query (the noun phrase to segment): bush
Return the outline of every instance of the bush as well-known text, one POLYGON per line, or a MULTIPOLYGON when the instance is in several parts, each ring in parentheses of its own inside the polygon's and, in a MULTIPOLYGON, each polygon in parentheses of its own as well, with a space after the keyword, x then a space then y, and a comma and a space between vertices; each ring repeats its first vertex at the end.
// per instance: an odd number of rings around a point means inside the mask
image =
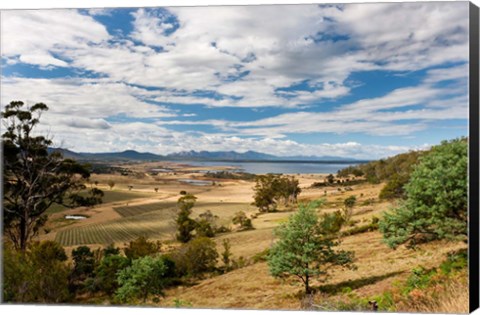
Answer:
POLYGON ((243 211, 239 211, 241 212, 237 212, 233 218, 232 221, 233 224, 240 225, 240 230, 242 231, 246 230, 250 230, 254 229, 252 224, 251 219, 249 219, 243 211))
POLYGON ((150 256, 155 255, 159 253, 161 248, 161 244, 159 241, 153 242, 142 236, 134 240, 129 242, 128 246, 123 249, 125 256, 131 260, 137 259, 146 256, 150 256))
POLYGON ((104 257, 111 255, 119 255, 120 253, 120 248, 116 247, 113 243, 109 245, 102 250, 102 253, 104 257))
POLYGON ((132 265, 120 271, 117 278, 119 286, 116 292, 116 299, 121 302, 131 302, 137 299, 141 299, 145 302, 149 295, 162 295, 165 284, 165 275, 167 271, 167 267, 164 262, 164 260, 157 257, 146 256, 132 261, 132 265))
POLYGON ((254 255, 252 258, 253 263, 259 263, 257 262, 267 261, 268 256, 270 252, 270 248, 266 248, 266 249, 254 255))
POLYGON ((237 259, 232 259, 232 269, 239 269, 244 267, 248 265, 250 263, 242 256, 241 256, 237 259))
POLYGON ((199 217, 196 221, 196 225, 195 229, 196 233, 196 236, 205 237, 214 237, 217 230, 216 226, 216 222, 218 218, 218 216, 212 214, 210 210, 208 210, 203 213, 199 215, 199 217))
POLYGON ((45 241, 38 243, 34 243, 27 252, 22 253, 11 248, 6 244, 3 253, 3 299, 5 302, 28 303, 60 303, 69 301, 71 297, 69 290, 69 275, 70 271, 66 263, 67 257, 63 247, 57 243, 52 241, 45 241))
POLYGON ((460 250, 460 251, 449 253, 446 260, 440 265, 440 270, 441 270, 443 274, 447 275, 453 272, 453 271, 457 271, 462 269, 466 269, 468 266, 468 251, 466 250, 460 250))
POLYGON ((96 268, 95 272, 95 276, 87 285, 90 291, 94 292, 99 291, 105 292, 106 294, 111 295, 118 289, 119 285, 117 276, 118 272, 124 269, 130 265, 130 260, 123 256, 111 254, 106 256, 101 260, 100 265, 96 268))
POLYGON ((87 278, 92 276, 95 268, 95 262, 94 255, 88 246, 80 246, 73 250, 72 251, 72 258, 74 263, 74 267, 71 273, 71 280, 75 290, 82 288, 84 282, 87 278))
POLYGON ((384 186, 380 192, 379 197, 381 199, 385 199, 387 200, 399 198, 403 198, 405 193, 404 186, 408 181, 410 177, 405 174, 401 175, 394 174, 389 180, 385 186, 384 186))
POLYGON ((215 234, 218 234, 231 232, 231 228, 227 227, 222 225, 222 226, 217 227, 215 230, 215 234))
POLYGON ((216 265, 216 261, 219 255, 216 249, 216 245, 214 241, 206 237, 200 237, 194 239, 171 254, 171 259, 174 261, 177 275, 198 276, 205 272, 209 272, 214 270, 216 265))

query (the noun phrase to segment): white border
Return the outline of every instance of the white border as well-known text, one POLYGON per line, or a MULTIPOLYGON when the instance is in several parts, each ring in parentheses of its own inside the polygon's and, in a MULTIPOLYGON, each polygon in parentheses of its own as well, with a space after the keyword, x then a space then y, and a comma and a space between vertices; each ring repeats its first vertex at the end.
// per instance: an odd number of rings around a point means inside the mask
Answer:
MULTIPOLYGON (((341 0, 311 1, 305 0, 301 1, 297 0, 134 0, 69 0, 68 2, 64 0, 44 0, 40 1, 26 0, 16 0, 14 1, 2 1, 0 4, 0 9, 28 9, 51 8, 92 8, 115 7, 143 7, 166 6, 194 6, 217 5, 241 5, 296 4, 325 3, 357 3, 380 2, 420 2, 417 0, 405 0, 399 1, 391 0, 375 1, 341 0)), ((452 2, 452 0, 426 0, 422 2, 452 2)), ((473 0, 472 2, 479 6, 480 0, 473 0)), ((467 2, 463 0, 459 2, 467 2)))
MULTIPOLYGON (((0 10, 19 9, 76 8, 133 7, 176 6, 233 5, 289 4, 330 3, 361 3, 376 2, 376 1, 340 0, 312 1, 283 0, 195 0, 94 0, 51 0, 33 1, 35 0, 17 0, 13 1, 0 1, 0 10)), ((125 315, 180 315, 180 314, 191 315, 298 315, 313 314, 313 312, 297 311, 252 311, 240 310, 172 309, 129 307, 72 306, 11 305, 0 305, 0 314, 6 314, 25 313, 39 315, 86 315, 125 315)), ((372 314, 393 314, 391 313, 371 313, 337 312, 343 315, 372 314)), ((426 0, 430 2, 446 2, 449 0, 426 0)), ((315 312, 315 314, 336 314, 333 312, 315 312)), ((472 0, 473 3, 480 7, 480 0, 472 0)), ((414 0, 402 0, 401 2, 419 2, 414 0)), ((380 2, 400 2, 392 0, 377 1, 380 2)), ((478 310, 472 314, 480 315, 480 311, 478 310)))

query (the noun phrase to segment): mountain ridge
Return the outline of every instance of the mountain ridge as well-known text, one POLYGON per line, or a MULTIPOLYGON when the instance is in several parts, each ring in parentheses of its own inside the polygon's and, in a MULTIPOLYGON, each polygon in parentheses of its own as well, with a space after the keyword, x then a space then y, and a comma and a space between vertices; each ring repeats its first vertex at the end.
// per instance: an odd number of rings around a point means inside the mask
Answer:
POLYGON ((227 151, 183 151, 176 153, 172 153, 165 155, 161 155, 149 152, 139 152, 135 150, 127 150, 116 152, 101 152, 97 153, 85 152, 75 152, 71 150, 60 148, 49 148, 50 152, 58 151, 63 154, 65 158, 69 158, 78 160, 109 161, 165 161, 170 160, 189 161, 187 160, 204 161, 300 161, 325 161, 340 162, 351 161, 355 162, 360 160, 349 158, 333 156, 290 156, 286 157, 273 155, 250 150, 245 152, 227 151))

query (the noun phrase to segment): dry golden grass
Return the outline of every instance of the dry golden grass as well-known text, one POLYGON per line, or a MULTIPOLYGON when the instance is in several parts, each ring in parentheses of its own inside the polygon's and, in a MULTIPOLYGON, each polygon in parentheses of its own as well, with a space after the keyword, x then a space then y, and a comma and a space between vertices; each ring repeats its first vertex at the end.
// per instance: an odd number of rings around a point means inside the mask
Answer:
POLYGON ((397 308, 402 311, 424 313, 444 313, 465 314, 469 312, 469 292, 467 275, 465 274, 458 275, 455 279, 451 279, 446 282, 424 290, 415 290, 409 293, 409 299, 398 304, 397 308))
POLYGON ((294 283, 293 285, 285 283, 275 279, 268 274, 268 268, 266 263, 260 263, 249 266, 206 280, 202 281, 198 284, 191 287, 182 287, 166 290, 166 298, 160 302, 159 306, 173 306, 176 299, 190 303, 192 307, 203 308, 224 308, 247 309, 298 309, 300 305, 298 298, 294 296, 295 292, 300 288, 294 283))
MULTIPOLYGON (((245 211, 249 217, 258 211, 252 206, 254 182, 237 180, 224 180, 218 181, 222 186, 194 186, 177 182, 176 180, 202 176, 198 174, 182 172, 182 165, 172 164, 168 167, 176 168, 177 174, 164 174, 137 177, 114 175, 97 175, 92 180, 99 180, 101 188, 108 190, 106 183, 110 178, 116 182, 115 191, 128 191, 128 184, 133 186, 132 192, 149 193, 147 197, 98 206, 92 209, 76 209, 57 213, 52 218, 62 218, 65 214, 78 213, 89 215, 89 219, 77 222, 72 225, 64 227, 52 225, 52 232, 41 237, 45 239, 53 239, 58 230, 97 223, 106 223, 118 219, 119 215, 113 210, 113 206, 138 205, 162 201, 169 202, 175 201, 180 197, 179 192, 184 190, 194 194, 198 199, 193 211, 193 218, 208 209, 220 218, 220 224, 229 225, 234 214, 239 211, 245 211), (158 194, 153 191, 155 187, 159 188, 158 194)), ((355 251, 357 270, 334 269, 329 279, 324 284, 314 280, 311 285, 316 289, 330 292, 317 297, 331 299, 342 298, 342 290, 350 290, 360 297, 368 297, 380 294, 391 289, 396 282, 405 280, 411 270, 420 265, 429 268, 438 266, 445 258, 446 253, 466 246, 462 243, 435 242, 420 246, 416 251, 400 247, 396 250, 389 249, 382 241, 382 235, 377 231, 344 237, 340 249, 355 251)), ((175 300, 180 300, 194 307, 258 309, 301 309, 300 298, 304 288, 298 278, 281 281, 270 276, 267 263, 260 262, 228 273, 200 281, 194 286, 167 289, 165 298, 161 300, 159 305, 171 307, 175 305, 175 300)), ((390 202, 380 202, 377 197, 383 185, 362 184, 353 186, 353 191, 338 191, 336 187, 318 188, 309 188, 313 182, 323 181, 325 175, 305 174, 298 176, 302 190, 300 202, 326 197, 326 206, 321 211, 329 212, 338 210, 343 207, 343 200, 354 194, 357 200, 352 219, 360 226, 370 223, 373 216, 380 218, 383 212, 393 206, 390 202)), ((222 242, 225 238, 230 240, 233 258, 237 259, 241 256, 248 260, 258 253, 270 247, 274 240, 273 230, 288 219, 292 212, 281 212, 260 214, 252 220, 255 230, 222 234, 215 237, 218 251, 222 252, 222 242)), ((431 301, 415 311, 425 311, 460 312, 469 302, 462 283, 453 283, 449 288, 444 298, 431 301)), ((147 168, 164 166, 165 163, 128 165, 136 172, 143 173, 147 168)), ((149 222, 149 224, 172 224, 171 219, 159 216, 159 222, 149 222)), ((173 238, 172 233, 161 241, 173 238)), ((406 306, 398 311, 409 311, 406 306)))
MULTIPOLYGON (((334 299, 336 294, 340 294, 346 289, 361 297, 369 297, 381 294, 393 288, 395 283, 405 280, 412 269, 420 265, 430 268, 438 266, 445 258, 447 252, 461 248, 465 248, 464 244, 457 243, 437 242, 420 246, 416 251, 403 248, 392 250, 381 242, 381 235, 377 232, 370 232, 352 236, 345 239, 341 248, 355 251, 357 270, 335 269, 330 278, 324 283, 312 281, 313 288, 317 290, 331 292, 328 297, 334 299)), ((188 302, 194 307, 260 309, 300 309, 300 298, 304 289, 300 281, 294 278, 283 281, 277 280, 270 276, 267 264, 262 262, 230 272, 226 274, 201 281, 197 285, 167 290, 165 299, 161 301, 160 306, 173 306, 176 299, 188 302)), ((216 239, 229 238, 232 243, 232 251, 236 259, 241 255, 247 258, 263 249, 268 248, 272 241, 272 236, 265 233, 266 229, 259 231, 252 231, 229 234, 216 239), (236 242, 243 241, 242 245, 236 242)), ((437 306, 443 308, 450 310, 449 306, 437 306)), ((459 301, 458 306, 463 305, 464 301, 459 301)), ((399 311, 409 311, 409 309, 399 309, 399 311)))

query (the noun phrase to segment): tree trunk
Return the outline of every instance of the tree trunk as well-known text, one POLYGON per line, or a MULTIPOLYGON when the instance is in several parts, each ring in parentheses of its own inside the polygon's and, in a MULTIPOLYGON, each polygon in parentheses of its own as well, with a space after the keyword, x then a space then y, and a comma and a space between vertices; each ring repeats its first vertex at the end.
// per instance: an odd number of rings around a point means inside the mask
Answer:
POLYGON ((307 274, 305 278, 305 292, 307 295, 311 293, 310 287, 309 284, 309 275, 307 274))
POLYGON ((20 245, 19 243, 20 249, 23 253, 24 252, 26 251, 27 239, 27 223, 26 219, 22 217, 19 224, 20 224, 20 233, 19 237, 20 245))

